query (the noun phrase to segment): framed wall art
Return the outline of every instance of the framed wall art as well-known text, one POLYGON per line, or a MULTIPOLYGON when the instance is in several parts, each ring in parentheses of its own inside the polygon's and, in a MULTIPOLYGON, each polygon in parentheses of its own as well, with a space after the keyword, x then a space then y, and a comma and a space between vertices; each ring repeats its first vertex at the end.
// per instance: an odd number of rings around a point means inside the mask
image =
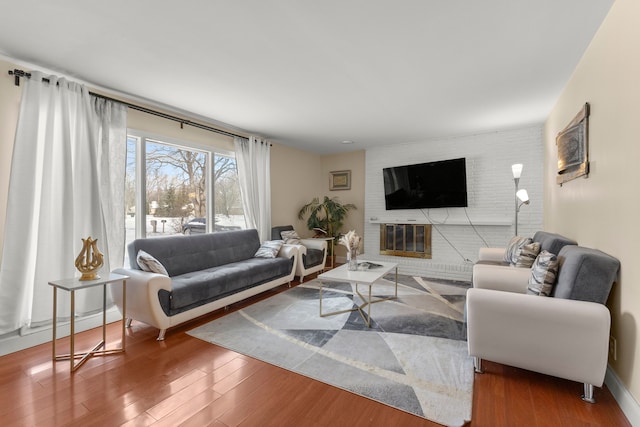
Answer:
POLYGON ((331 171, 329 174, 330 181, 329 184, 329 188, 331 191, 338 190, 350 190, 351 186, 351 170, 343 170, 341 171, 331 171))
POLYGON ((558 155, 558 167, 556 179, 557 184, 561 185, 566 182, 582 176, 588 176, 589 171, 588 150, 588 120, 590 112, 590 107, 587 102, 583 107, 569 124, 561 131, 557 135, 556 140, 558 155))

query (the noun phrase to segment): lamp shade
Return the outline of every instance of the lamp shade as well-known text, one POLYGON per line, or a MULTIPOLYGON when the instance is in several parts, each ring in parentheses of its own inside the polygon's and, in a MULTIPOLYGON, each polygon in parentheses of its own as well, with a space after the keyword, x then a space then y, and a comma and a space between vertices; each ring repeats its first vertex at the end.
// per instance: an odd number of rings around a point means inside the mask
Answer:
POLYGON ((528 203, 529 201, 529 197, 527 192, 526 189, 521 189, 516 192, 516 194, 517 198, 523 203, 528 203))
POLYGON ((512 168, 513 177, 517 179, 520 178, 523 168, 523 164, 514 164, 513 163, 512 168))

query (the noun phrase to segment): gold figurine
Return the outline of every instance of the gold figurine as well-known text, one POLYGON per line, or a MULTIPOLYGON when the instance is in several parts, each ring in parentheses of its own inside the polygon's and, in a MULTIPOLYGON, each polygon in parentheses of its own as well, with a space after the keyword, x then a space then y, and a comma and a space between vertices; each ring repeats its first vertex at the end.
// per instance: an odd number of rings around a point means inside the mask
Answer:
POLYGON ((80 253, 75 260, 75 266, 82 274, 79 280, 83 281, 88 280, 93 280, 101 278, 95 273, 103 266, 103 255, 97 248, 97 239, 93 240, 90 236, 86 239, 82 239, 83 243, 83 247, 80 253))

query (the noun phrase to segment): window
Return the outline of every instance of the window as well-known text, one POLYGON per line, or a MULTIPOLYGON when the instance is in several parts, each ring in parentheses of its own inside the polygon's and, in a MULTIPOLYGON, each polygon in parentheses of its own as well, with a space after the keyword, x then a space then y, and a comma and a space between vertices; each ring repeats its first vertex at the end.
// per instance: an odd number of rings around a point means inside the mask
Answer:
MULTIPOLYGON (((125 195, 126 235, 126 245, 136 238, 223 231, 245 228, 245 224, 234 152, 219 152, 212 148, 199 146, 181 141, 172 141, 168 138, 152 137, 143 133, 130 132, 127 139, 127 162, 125 195)), ((128 265, 128 258, 126 253, 124 265, 128 265)))

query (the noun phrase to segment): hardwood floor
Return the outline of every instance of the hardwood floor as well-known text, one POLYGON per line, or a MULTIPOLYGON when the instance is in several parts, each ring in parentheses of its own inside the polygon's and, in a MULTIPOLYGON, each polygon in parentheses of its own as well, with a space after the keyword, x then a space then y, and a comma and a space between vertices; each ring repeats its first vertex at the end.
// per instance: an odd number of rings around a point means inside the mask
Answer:
MULTIPOLYGON (((141 426, 317 426, 435 426, 439 425, 407 413, 191 337, 185 332, 227 313, 222 310, 168 331, 165 341, 156 342, 157 330, 136 321, 127 331, 126 354, 92 358, 71 376, 68 362, 51 362, 51 344, 45 344, 1 357, 0 359, 0 423, 4 426, 141 426)), ((580 401, 581 384, 492 363, 484 362, 485 373, 475 375, 472 426, 631 426, 606 388, 595 389, 596 405, 580 401)), ((75 348, 89 348, 100 339, 100 328, 78 334, 75 348)), ((107 342, 120 344, 120 322, 108 326, 107 342)), ((232 311, 286 289, 285 286, 230 307, 232 311)), ((59 342, 59 350, 68 348, 68 338, 59 342)))

